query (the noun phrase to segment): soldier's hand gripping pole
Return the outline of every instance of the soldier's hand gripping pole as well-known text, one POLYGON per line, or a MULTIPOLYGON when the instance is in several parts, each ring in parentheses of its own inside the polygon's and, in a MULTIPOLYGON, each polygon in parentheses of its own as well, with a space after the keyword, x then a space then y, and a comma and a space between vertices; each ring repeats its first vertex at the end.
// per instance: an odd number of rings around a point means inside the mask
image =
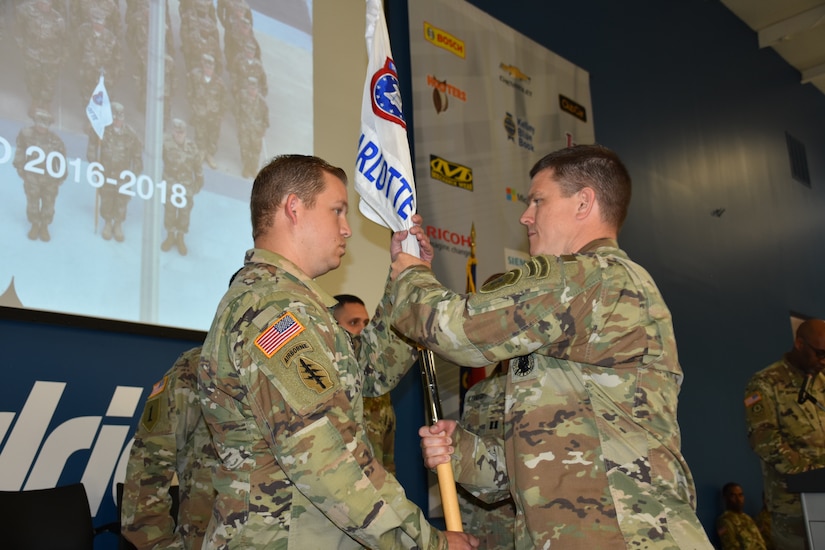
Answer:
MULTIPOLYGON (((451 464, 446 463, 437 465, 436 471, 447 531, 463 531, 454 477, 451 464)), ((424 389, 425 412, 428 424, 435 424, 443 415, 438 391, 433 352, 419 347, 419 359, 424 389)))

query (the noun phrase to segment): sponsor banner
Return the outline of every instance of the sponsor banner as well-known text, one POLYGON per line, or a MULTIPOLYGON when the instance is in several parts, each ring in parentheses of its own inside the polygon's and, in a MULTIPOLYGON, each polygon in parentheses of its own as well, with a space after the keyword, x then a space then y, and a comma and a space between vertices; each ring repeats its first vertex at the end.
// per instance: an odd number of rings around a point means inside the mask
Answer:
MULTIPOLYGON (((530 168, 545 154, 572 144, 595 142, 588 73, 465 2, 446 0, 418 0, 408 3, 409 18, 415 148, 414 166, 419 179, 417 193, 418 206, 437 256, 432 266, 441 282, 458 293, 466 290, 466 268, 471 249, 470 232, 474 224, 478 281, 482 281, 494 273, 518 267, 529 257, 525 229, 518 221, 527 204, 530 168)), ((436 367, 444 416, 458 418, 459 369, 437 358, 436 367)), ((431 514, 438 514, 439 498, 431 499, 431 514)))

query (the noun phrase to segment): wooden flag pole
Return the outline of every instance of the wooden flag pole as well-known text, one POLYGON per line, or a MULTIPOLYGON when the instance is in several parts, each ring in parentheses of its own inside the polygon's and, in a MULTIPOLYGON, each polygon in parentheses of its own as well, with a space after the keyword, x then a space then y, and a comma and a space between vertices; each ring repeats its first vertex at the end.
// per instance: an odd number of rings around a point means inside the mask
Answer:
MULTIPOLYGON (((450 462, 436 466, 440 493, 447 531, 463 531, 453 471, 450 462)), ((443 415, 438 391, 433 352, 419 347, 419 357, 424 388, 425 413, 429 424, 433 426, 443 415)))

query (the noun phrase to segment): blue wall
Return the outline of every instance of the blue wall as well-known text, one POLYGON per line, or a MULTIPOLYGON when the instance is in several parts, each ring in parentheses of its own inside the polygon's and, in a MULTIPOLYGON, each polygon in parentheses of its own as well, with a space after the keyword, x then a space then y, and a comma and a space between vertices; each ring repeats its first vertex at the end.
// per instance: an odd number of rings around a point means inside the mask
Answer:
MULTIPOLYGON (((761 477, 758 460, 747 444, 742 401, 743 386, 752 374, 777 359, 792 344, 789 311, 825 318, 825 119, 825 96, 811 85, 800 85, 800 74, 771 50, 758 50, 757 35, 718 1, 582 0, 575 2, 468 0, 472 4, 591 73, 593 115, 597 140, 621 154, 634 178, 634 196, 628 219, 620 237, 621 245, 655 277, 672 311, 685 379, 679 407, 684 453, 693 471, 698 491, 698 516, 714 538, 714 519, 721 511, 719 488, 732 479, 744 486, 747 512, 755 513, 761 505, 761 477), (791 179, 785 132, 805 143, 812 188, 808 188, 791 179), (721 217, 711 213, 724 208, 721 217)), ((400 74, 409 73, 406 0, 388 0, 390 33, 400 74)))

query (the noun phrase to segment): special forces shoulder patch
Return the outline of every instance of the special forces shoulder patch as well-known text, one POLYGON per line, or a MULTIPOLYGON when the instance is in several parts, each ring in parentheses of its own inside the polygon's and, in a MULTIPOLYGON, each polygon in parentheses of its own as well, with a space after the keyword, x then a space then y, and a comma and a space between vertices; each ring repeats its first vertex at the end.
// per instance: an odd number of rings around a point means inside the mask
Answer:
POLYGON ((267 358, 271 358, 278 350, 299 334, 304 331, 305 327, 299 322, 291 312, 286 312, 273 323, 255 339, 255 345, 265 354, 267 358))
POLYGON ((301 381, 308 389, 313 391, 318 394, 322 394, 333 387, 333 383, 327 371, 322 365, 303 355, 292 361, 292 365, 296 370, 298 376, 301 381))

